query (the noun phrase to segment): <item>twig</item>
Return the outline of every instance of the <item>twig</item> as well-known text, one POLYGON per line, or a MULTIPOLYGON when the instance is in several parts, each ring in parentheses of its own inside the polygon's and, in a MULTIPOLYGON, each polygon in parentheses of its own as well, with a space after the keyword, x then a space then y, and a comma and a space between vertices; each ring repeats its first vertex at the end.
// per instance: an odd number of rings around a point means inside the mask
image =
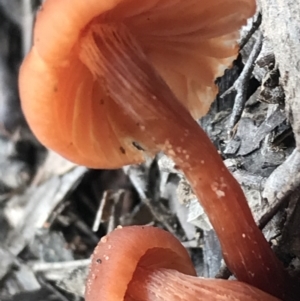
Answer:
POLYGON ((99 239, 86 223, 78 216, 73 213, 74 212, 69 212, 68 214, 71 218, 73 222, 75 227, 82 233, 89 237, 92 242, 96 244, 98 243, 99 239))
POLYGON ((84 260, 79 260, 60 262, 33 262, 29 264, 34 272, 43 272, 51 270, 66 270, 73 269, 81 267, 85 267, 89 265, 90 263, 90 259, 82 259, 84 260))
POLYGON ((109 197, 110 191, 106 190, 107 191, 104 191, 102 199, 101 198, 100 203, 97 212, 92 229, 93 232, 97 232, 99 228, 101 221, 105 205, 109 197))
POLYGON ((113 231, 116 227, 117 226, 116 221, 116 204, 114 201, 110 208, 110 212, 108 222, 107 229, 107 233, 109 233, 113 231))
POLYGON ((222 98, 227 95, 235 91, 237 92, 235 99, 235 103, 234 105, 232 114, 228 126, 230 135, 232 135, 232 131, 242 114, 247 98, 247 93, 248 83, 252 75, 253 70, 255 66, 255 62, 261 50, 263 38, 261 33, 258 34, 257 40, 255 44, 247 62, 240 76, 236 81, 233 86, 224 93, 221 97, 222 98))
POLYGON ((289 195, 279 200, 274 204, 268 208, 268 209, 260 218, 257 223, 258 228, 262 230, 262 229, 266 228, 265 227, 271 220, 279 211, 282 207, 287 201, 287 198, 289 195))
POLYGON ((144 203, 147 207, 155 219, 156 220, 160 223, 171 233, 176 237, 179 239, 180 239, 177 234, 167 220, 169 216, 167 215, 170 215, 165 213, 157 207, 155 207, 151 204, 151 200, 150 200, 146 198, 145 199, 141 199, 142 203, 144 203), (165 217, 168 216, 167 218, 165 217))
POLYGON ((162 207, 160 206, 154 206, 152 200, 148 198, 147 193, 147 187, 148 185, 145 174, 141 169, 126 169, 125 172, 129 177, 140 198, 142 203, 145 204, 155 219, 155 220, 159 222, 171 233, 175 236, 180 239, 168 221, 168 219, 173 217, 172 215, 164 211, 162 207))
POLYGON ((259 12, 256 19, 253 23, 251 28, 247 33, 241 40, 239 44, 240 46, 240 51, 245 46, 254 33, 259 27, 261 24, 262 20, 262 16, 260 12, 259 12))
POLYGON ((23 56, 25 56, 29 51, 31 47, 32 43, 32 33, 34 18, 34 16, 32 4, 32 0, 23 0, 22 3, 22 11, 23 9, 22 18, 22 48, 23 56))
POLYGON ((44 277, 39 277, 39 282, 46 288, 55 296, 55 300, 60 301, 69 301, 62 293, 57 290, 55 286, 51 284, 45 279, 42 278, 44 277))

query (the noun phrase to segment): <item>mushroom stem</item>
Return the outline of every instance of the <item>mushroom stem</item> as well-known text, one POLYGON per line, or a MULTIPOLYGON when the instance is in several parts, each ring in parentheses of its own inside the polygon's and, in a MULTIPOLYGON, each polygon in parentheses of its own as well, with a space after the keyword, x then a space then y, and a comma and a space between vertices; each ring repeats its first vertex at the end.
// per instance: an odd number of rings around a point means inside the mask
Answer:
POLYGON ((83 34, 81 42, 81 59, 92 71, 95 77, 107 91, 110 97, 109 108, 119 121, 120 128, 115 130, 122 131, 122 127, 129 129, 134 141, 138 142, 144 149, 153 154, 159 150, 163 151, 174 160, 178 167, 182 169, 206 212, 219 238, 226 263, 237 279, 252 285, 285 300, 295 300, 294 289, 289 287, 292 282, 261 232, 256 225, 242 190, 237 182, 227 169, 214 146, 205 133, 193 119, 151 65, 135 38, 125 26, 111 24, 99 25, 91 26, 89 32, 83 34), (130 103, 124 101, 124 99, 131 99, 130 103), (150 134, 145 135, 145 131, 150 134))
POLYGON ((173 129, 177 136, 167 142, 164 148, 165 153, 173 159, 178 166, 182 170, 192 186, 193 190, 208 216, 219 238, 225 262, 237 279, 252 285, 285 300, 290 300, 286 297, 290 293, 288 275, 285 271, 283 266, 274 253, 263 235, 256 225, 246 199, 240 186, 225 166, 222 160, 214 146, 205 133, 195 121, 195 124, 185 129, 180 130, 177 126, 173 129))
POLYGON ((149 269, 138 267, 134 273, 133 280, 129 283, 127 291, 125 296, 124 301, 134 301, 138 300, 145 301, 157 301, 174 300, 183 301, 187 300, 192 301, 203 300, 216 301, 225 300, 262 301, 278 301, 280 300, 251 286, 237 281, 231 281, 199 278, 192 276, 186 275, 175 270, 159 268, 161 269, 149 269))

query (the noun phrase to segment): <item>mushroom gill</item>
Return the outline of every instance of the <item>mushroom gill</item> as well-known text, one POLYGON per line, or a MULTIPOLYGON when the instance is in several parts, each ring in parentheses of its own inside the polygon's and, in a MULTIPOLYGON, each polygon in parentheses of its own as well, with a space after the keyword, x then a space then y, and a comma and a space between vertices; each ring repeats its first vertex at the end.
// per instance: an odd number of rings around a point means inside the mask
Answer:
MULTIPOLYGON (((184 1, 172 0, 108 0, 104 1, 94 0, 46 0, 38 15, 34 33, 34 46, 22 65, 20 73, 20 92, 23 110, 31 128, 42 143, 67 158, 80 164, 95 168, 116 168, 124 165, 143 161, 143 155, 131 144, 136 141, 151 154, 159 150, 154 141, 145 143, 143 139, 146 119, 154 121, 161 117, 153 113, 153 107, 161 108, 159 96, 165 94, 173 111, 182 111, 184 105, 196 119, 206 113, 217 91, 214 81, 236 57, 238 30, 255 11, 255 0, 216 0, 210 1, 188 0, 184 1), (140 100, 140 106, 136 108, 131 103, 134 98, 140 100), (153 91, 152 86, 161 86, 153 91), (119 72, 123 67, 123 75, 119 72), (147 108, 147 102, 151 103, 147 108)), ((165 109, 161 109, 161 116, 167 114, 165 109)))

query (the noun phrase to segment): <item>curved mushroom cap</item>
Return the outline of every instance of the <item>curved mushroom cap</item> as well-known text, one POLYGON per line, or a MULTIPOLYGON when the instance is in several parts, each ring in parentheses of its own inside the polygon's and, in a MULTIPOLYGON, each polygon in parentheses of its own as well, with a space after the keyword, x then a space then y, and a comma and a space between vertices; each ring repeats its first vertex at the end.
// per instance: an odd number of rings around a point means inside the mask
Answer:
POLYGON ((198 278, 187 252, 180 242, 171 234, 159 228, 138 226, 129 226, 121 229, 117 229, 105 237, 103 237, 94 252, 86 286, 85 301, 133 301, 137 300, 144 301, 166 301, 171 300, 184 301, 188 300, 193 301, 207 300, 212 301, 228 300, 259 301, 280 301, 280 300, 256 288, 242 282, 212 279, 198 278))
MULTIPOLYGON (((208 1, 190 0, 181 1, 171 0, 46 0, 38 15, 34 33, 34 46, 21 67, 19 84, 22 106, 29 125, 40 141, 46 146, 56 151, 65 157, 77 163, 96 168, 116 168, 124 165, 143 161, 143 155, 131 145, 135 138, 135 127, 145 128, 136 118, 129 118, 127 112, 122 112, 111 93, 115 89, 108 85, 100 67, 104 67, 108 70, 116 61, 112 54, 110 61, 101 61, 103 43, 95 40, 92 34, 99 29, 99 35, 110 35, 110 40, 116 45, 124 45, 119 28, 123 28, 131 38, 141 50, 156 72, 171 89, 180 102, 188 109, 195 119, 206 113, 217 91, 214 82, 215 78, 223 74, 225 68, 229 66, 237 53, 238 30, 255 11, 255 0, 212 0, 208 1), (102 25, 113 25, 114 31, 102 31, 102 25), (89 33, 93 40, 89 40, 89 33)), ((121 101, 130 103, 129 96, 121 101)), ((110 45, 105 41, 108 50, 110 45)), ((127 76, 135 76, 133 72, 127 76)), ((156 116, 146 116, 151 119, 156 116)))
POLYGON ((128 285, 132 279, 137 267, 160 268, 174 269, 188 275, 196 275, 193 265, 186 250, 176 238, 169 233, 158 228, 150 227, 131 226, 115 230, 105 237, 103 237, 94 251, 86 288, 86 301, 97 301, 101 300, 112 301, 123 301, 128 285))

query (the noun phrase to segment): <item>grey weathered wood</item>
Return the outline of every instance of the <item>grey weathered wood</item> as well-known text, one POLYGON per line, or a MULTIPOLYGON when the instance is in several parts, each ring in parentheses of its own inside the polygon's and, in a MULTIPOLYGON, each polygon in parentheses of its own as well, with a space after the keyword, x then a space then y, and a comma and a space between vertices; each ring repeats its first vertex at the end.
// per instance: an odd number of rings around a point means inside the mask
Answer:
POLYGON ((293 0, 259 0, 262 10, 263 19, 262 28, 265 38, 272 44, 276 61, 278 64, 286 94, 286 106, 288 117, 293 127, 296 137, 297 145, 299 148, 300 138, 300 55, 300 2, 293 0))
POLYGON ((292 0, 258 0, 261 6, 263 18, 262 27, 265 37, 272 46, 277 64, 279 68, 282 79, 282 83, 286 94, 286 110, 287 116, 293 128, 296 141, 296 149, 288 160, 282 164, 279 168, 275 170, 266 184, 264 195, 269 201, 273 202, 285 196, 293 189, 300 185, 299 176, 300 156, 299 152, 300 142, 300 53, 300 2, 292 0))

